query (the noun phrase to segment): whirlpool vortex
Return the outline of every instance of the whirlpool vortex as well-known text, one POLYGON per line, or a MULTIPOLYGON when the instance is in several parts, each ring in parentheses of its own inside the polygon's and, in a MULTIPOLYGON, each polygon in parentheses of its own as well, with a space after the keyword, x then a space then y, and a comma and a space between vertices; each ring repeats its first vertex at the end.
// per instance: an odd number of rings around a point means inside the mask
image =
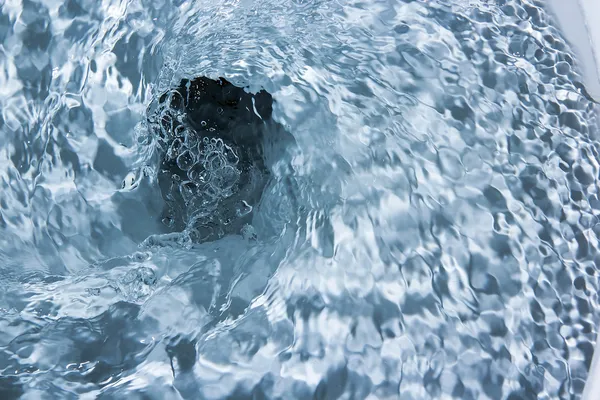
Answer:
POLYGON ((598 327, 599 158, 597 104, 588 96, 579 61, 541 0, 256 0, 183 1, 179 0, 6 0, 0 6, 0 398, 235 399, 579 399, 587 378, 598 327), (216 93, 211 102, 187 97, 194 83, 216 93), (230 100, 219 91, 224 87, 235 95, 230 100))

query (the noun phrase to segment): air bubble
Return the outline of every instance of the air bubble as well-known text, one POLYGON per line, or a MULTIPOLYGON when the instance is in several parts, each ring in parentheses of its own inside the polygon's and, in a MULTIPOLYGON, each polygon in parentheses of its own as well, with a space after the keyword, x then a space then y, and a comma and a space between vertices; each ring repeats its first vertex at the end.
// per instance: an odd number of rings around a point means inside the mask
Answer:
POLYGON ((171 90, 169 93, 167 103, 164 105, 168 105, 169 107, 173 107, 173 104, 176 99, 180 102, 183 102, 183 97, 181 93, 179 91, 175 90, 171 90))
POLYGON ((235 152, 230 148, 226 148, 224 152, 227 163, 231 165, 235 166, 239 163, 239 158, 235 152))
POLYGON ((187 182, 183 182, 180 186, 180 192, 186 203, 189 203, 193 198, 197 196, 198 192, 198 187, 195 183, 190 181, 185 181, 187 182))
POLYGON ((174 135, 177 137, 182 138, 186 136, 186 131, 184 126, 182 125, 178 125, 174 130, 174 135))
POLYGON ((185 137, 185 143, 188 148, 192 148, 198 145, 199 141, 199 138, 197 133, 193 131, 188 131, 185 137))
POLYGON ((194 165, 195 161, 193 154, 190 151, 186 150, 185 151, 181 153, 177 159, 177 164, 180 169, 184 171, 187 171, 194 165))
POLYGON ((214 200, 219 198, 219 192, 216 187, 215 187, 212 185, 208 185, 205 190, 204 193, 205 194, 214 200))
POLYGON ((221 168, 226 164, 226 160, 225 159, 222 155, 215 151, 213 152, 212 152, 206 157, 206 161, 204 163, 205 168, 209 169, 210 170, 217 170, 221 168))
POLYGON ((237 182, 239 175, 238 171, 234 168, 229 166, 225 166, 218 171, 215 175, 215 177, 213 181, 221 190, 225 190, 229 189, 237 182))
POLYGON ((180 139, 175 139, 169 148, 168 152, 167 153, 167 157, 171 159, 174 159, 178 157, 182 147, 183 147, 183 144, 180 139))
POLYGON ((203 181, 204 180, 201 174, 205 170, 200 162, 196 163, 192 166, 187 173, 188 177, 193 181, 201 180, 203 181))
POLYGON ((169 132, 172 127, 173 123, 172 116, 169 114, 163 114, 161 117, 161 122, 163 127, 169 132))

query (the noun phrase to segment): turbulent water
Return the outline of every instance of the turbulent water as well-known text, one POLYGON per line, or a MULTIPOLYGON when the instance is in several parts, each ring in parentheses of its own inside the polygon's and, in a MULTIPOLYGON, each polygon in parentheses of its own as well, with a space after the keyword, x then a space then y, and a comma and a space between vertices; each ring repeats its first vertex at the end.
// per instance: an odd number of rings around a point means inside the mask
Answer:
POLYGON ((599 152, 596 107, 586 94, 575 58, 540 0, 201 0, 0 0, 0 398, 36 399, 534 399, 577 398, 582 392, 593 351, 598 315, 599 152), (158 186, 157 138, 147 124, 149 106, 158 95, 195 76, 222 77, 253 92, 264 89, 274 97, 273 117, 296 141, 271 164, 270 179, 250 225, 217 241, 196 244, 188 231, 171 232, 160 218, 164 205, 158 186))

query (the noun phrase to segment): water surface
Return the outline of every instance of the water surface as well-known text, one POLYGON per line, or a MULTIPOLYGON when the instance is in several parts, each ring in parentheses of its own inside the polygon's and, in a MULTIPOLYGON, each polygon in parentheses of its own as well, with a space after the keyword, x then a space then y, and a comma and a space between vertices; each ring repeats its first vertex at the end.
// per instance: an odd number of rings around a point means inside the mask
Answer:
POLYGON ((301 0, 215 1, 147 0, 5 0, 0 7, 0 393, 2 398, 231 399, 540 399, 575 398, 582 392, 593 350, 598 318, 598 132, 596 107, 587 94, 575 58, 540 0, 338 1, 301 0), (156 139, 144 122, 152 99, 187 78, 201 76, 226 78, 252 91, 267 90, 275 99, 273 118, 295 138, 296 146, 279 157, 249 230, 210 243, 194 244, 188 233, 168 233, 159 215, 164 204, 157 186, 156 139))

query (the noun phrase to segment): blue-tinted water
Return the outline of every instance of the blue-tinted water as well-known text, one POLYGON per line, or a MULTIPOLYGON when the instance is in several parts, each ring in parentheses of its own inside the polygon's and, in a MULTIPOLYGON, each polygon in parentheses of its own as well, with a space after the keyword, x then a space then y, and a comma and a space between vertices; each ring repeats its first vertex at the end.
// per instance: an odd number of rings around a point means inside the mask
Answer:
POLYGON ((595 104, 587 98, 574 57, 540 0, 347 1, 267 0, 184 1, 180 0, 2 0, 0 10, 0 399, 71 399, 550 399, 579 397, 592 355, 598 317, 598 130, 595 104), (295 138, 295 146, 277 154, 272 163, 270 180, 249 226, 219 240, 197 244, 188 232, 170 233, 160 217, 164 204, 157 183, 156 137, 146 124, 147 108, 158 95, 194 76, 225 77, 236 85, 268 90, 275 99, 273 118, 295 138))

